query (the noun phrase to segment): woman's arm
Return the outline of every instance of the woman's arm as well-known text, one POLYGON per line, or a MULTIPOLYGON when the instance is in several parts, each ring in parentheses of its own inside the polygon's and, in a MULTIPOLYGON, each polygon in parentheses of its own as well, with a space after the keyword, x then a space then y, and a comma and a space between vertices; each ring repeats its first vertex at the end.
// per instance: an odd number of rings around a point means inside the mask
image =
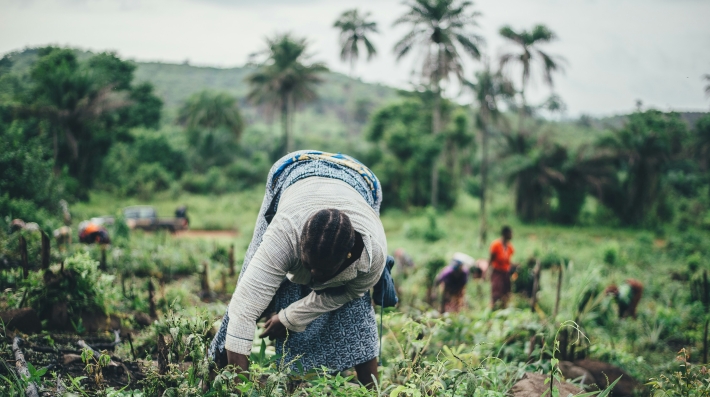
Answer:
POLYGON ((372 267, 370 272, 366 273, 359 273, 357 277, 346 284, 342 293, 334 294, 327 292, 320 293, 312 292, 301 300, 293 303, 278 313, 278 318, 283 325, 290 330, 296 332, 302 332, 314 320, 323 314, 337 309, 349 302, 362 296, 376 284, 382 275, 386 258, 385 251, 380 247, 375 244, 376 248, 373 253, 372 267))
MULTIPOLYGON (((227 351, 248 357, 251 352, 257 320, 268 306, 284 278, 295 255, 292 239, 293 235, 288 228, 288 222, 283 222, 277 214, 265 233, 260 245, 240 279, 229 306, 229 321, 225 346, 227 351)), ((231 354, 232 360, 237 360, 237 356, 231 354)))

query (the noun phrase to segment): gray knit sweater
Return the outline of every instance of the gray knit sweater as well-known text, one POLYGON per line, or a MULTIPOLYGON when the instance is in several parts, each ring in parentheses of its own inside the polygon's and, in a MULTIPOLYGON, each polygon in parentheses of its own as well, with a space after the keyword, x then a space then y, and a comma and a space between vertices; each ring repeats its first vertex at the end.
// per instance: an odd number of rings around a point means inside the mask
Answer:
POLYGON ((277 213, 265 232, 263 239, 249 265, 240 279, 229 306, 229 321, 225 346, 228 350, 245 355, 250 354, 256 329, 256 321, 268 306, 284 277, 297 284, 307 285, 315 291, 344 285, 345 293, 334 295, 324 292, 320 294, 313 292, 278 313, 279 319, 291 332, 302 332, 314 319, 327 312, 333 311, 350 301, 364 295, 379 279, 384 268, 387 254, 387 245, 384 229, 378 215, 357 191, 345 182, 336 179, 321 177, 310 177, 294 183, 281 194, 277 213), (319 210, 334 208, 347 214, 355 230, 362 235, 365 247, 362 255, 357 261, 330 280, 324 283, 311 281, 310 272, 302 266, 300 259, 299 239, 303 226, 308 218, 319 210))

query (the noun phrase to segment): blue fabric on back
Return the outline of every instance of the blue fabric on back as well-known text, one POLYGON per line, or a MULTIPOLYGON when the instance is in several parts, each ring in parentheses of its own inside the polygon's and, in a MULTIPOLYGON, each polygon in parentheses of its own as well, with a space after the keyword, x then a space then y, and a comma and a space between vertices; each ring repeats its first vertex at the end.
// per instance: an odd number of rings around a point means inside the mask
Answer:
POLYGON ((373 288, 373 300, 375 304, 386 308, 395 306, 398 302, 398 298, 393 279, 391 275, 391 270, 395 262, 393 256, 388 256, 381 278, 378 281, 373 288))

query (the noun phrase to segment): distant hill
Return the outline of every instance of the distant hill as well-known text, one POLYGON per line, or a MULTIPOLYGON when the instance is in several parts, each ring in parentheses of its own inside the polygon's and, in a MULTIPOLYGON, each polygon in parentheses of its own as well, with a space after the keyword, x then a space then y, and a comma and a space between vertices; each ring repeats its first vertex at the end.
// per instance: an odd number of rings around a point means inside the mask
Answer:
MULTIPOLYGON (((249 67, 222 68, 194 66, 187 64, 178 64, 134 61, 137 67, 134 75, 136 83, 146 81, 152 83, 165 104, 165 109, 168 117, 172 116, 180 105, 192 94, 207 89, 226 92, 238 98, 245 108, 251 107, 244 99, 248 90, 248 86, 244 79, 253 69, 249 67)), ((355 107, 359 107, 361 112, 371 111, 385 103, 397 98, 397 89, 383 85, 366 83, 339 73, 328 72, 323 75, 323 83, 318 87, 319 100, 306 106, 308 113, 328 114, 330 121, 335 117, 342 120, 355 113, 355 107)), ((13 65, 12 70, 20 73, 28 70, 37 58, 37 49, 27 49, 6 54, 12 59, 13 65)), ((79 59, 86 59, 95 54, 86 51, 76 50, 79 59)))
MULTIPOLYGON (((615 115, 617 116, 612 116, 593 119, 592 124, 597 128, 605 128, 618 129, 623 128, 629 117, 625 115, 615 115)), ((697 121, 708 113, 702 112, 678 112, 680 117, 690 128, 694 128, 697 121)))

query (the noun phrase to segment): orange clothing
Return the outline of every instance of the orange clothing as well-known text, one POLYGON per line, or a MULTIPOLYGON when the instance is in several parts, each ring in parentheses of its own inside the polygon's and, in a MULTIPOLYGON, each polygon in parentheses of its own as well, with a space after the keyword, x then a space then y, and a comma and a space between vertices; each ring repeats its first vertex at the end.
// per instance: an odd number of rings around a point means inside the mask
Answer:
POLYGON ((89 234, 97 232, 101 230, 101 228, 99 225, 92 223, 88 223, 85 228, 82 232, 82 234, 89 234))
POLYGON ((510 271, 510 259, 514 253, 514 248, 510 242, 507 243, 507 247, 504 247, 503 243, 501 239, 497 239, 491 244, 490 248, 490 252, 494 258, 492 265, 495 270, 506 272, 510 271))

